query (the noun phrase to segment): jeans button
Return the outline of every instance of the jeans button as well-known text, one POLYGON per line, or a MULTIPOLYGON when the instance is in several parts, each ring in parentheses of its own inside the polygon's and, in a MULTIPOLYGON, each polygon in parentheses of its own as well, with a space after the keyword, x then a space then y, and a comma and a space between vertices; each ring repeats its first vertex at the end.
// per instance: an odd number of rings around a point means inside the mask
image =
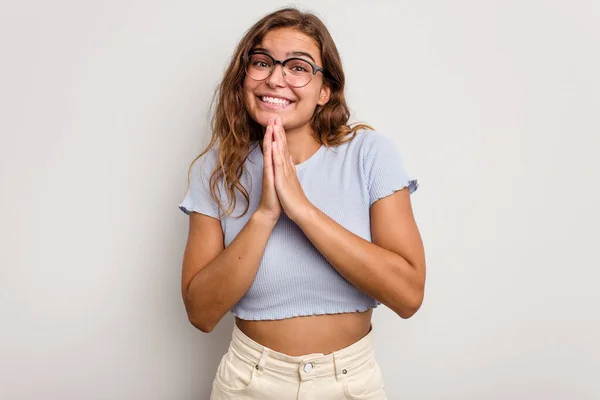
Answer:
POLYGON ((304 370, 307 374, 308 373, 313 369, 313 365, 312 363, 308 363, 304 365, 304 370))

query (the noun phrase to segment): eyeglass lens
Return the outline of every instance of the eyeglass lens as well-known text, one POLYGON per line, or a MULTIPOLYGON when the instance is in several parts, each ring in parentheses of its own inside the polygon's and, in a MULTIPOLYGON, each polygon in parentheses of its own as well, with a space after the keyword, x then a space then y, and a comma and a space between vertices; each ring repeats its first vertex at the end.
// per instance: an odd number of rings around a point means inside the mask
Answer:
MULTIPOLYGON (((299 59, 290 59, 285 63, 284 70, 284 76, 286 81, 289 85, 299 87, 304 86, 309 83, 313 75, 312 70, 312 66, 308 63, 299 59)), ((250 55, 247 68, 247 72, 250 77, 255 80, 263 80, 270 76, 273 70, 275 65, 272 59, 266 55, 258 54, 250 55)))

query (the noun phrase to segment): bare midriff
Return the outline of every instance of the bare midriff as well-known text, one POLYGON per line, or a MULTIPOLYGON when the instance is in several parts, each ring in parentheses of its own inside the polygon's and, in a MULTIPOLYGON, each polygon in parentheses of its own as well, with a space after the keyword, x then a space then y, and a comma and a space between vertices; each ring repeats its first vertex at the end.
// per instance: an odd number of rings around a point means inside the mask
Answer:
POLYGON ((277 320, 243 320, 236 317, 236 324, 241 331, 256 342, 275 351, 292 356, 304 355, 317 353, 328 354, 347 347, 361 339, 370 331, 371 325, 372 309, 362 312, 306 316, 277 320))

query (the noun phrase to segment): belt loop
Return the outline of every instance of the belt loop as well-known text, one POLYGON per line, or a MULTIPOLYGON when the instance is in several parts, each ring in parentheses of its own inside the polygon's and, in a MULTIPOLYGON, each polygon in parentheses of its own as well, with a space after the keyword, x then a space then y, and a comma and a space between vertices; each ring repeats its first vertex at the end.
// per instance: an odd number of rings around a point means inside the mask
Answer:
POLYGON ((343 364, 342 359, 338 353, 334 351, 333 353, 333 357, 335 372, 337 382, 338 380, 339 382, 342 378, 347 372, 343 364))
POLYGON ((258 364, 256 365, 256 369, 257 369, 261 374, 266 364, 267 360, 269 356, 269 349, 265 347, 264 347, 262 351, 262 354, 258 364))

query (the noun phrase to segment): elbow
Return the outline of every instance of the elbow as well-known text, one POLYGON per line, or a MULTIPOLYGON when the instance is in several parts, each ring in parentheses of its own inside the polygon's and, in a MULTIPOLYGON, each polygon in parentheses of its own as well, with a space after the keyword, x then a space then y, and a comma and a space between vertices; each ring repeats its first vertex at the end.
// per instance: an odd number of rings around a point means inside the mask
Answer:
POLYGON ((204 333, 210 333, 214 329, 218 322, 218 320, 216 321, 210 317, 209 313, 202 312, 202 307, 194 306, 184 298, 184 303, 187 315, 189 321, 194 327, 198 329, 204 333))
POLYGON ((423 291, 419 291, 419 293, 417 293, 408 301, 399 306, 395 310, 396 314, 400 316, 403 319, 407 319, 413 316, 420 308, 423 302, 424 296, 423 291))
POLYGON ((213 331, 219 320, 215 320, 207 310, 210 310, 210 306, 199 304, 191 299, 185 291, 182 295, 183 302, 188 319, 192 326, 193 326, 204 333, 209 333, 213 331))
POLYGON ((403 319, 408 319, 411 317, 418 311, 419 307, 403 307, 403 309, 401 310, 396 311, 397 315, 398 315, 403 319))
POLYGON ((196 328, 203 332, 204 333, 209 333, 213 331, 216 325, 216 324, 209 321, 205 318, 198 317, 188 312, 188 319, 191 324, 196 328))

